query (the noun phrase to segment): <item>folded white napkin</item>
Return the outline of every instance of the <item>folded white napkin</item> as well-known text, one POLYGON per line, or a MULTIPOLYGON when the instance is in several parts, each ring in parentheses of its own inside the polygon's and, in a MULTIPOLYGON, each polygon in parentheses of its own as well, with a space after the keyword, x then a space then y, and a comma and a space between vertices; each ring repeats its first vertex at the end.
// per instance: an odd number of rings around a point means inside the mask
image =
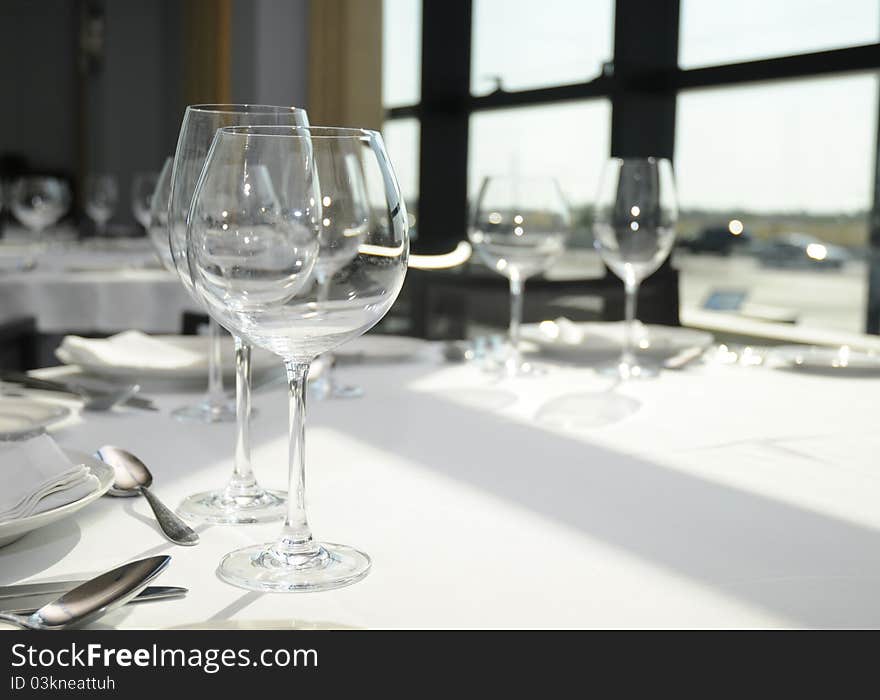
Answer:
POLYGON ((200 353, 185 349, 163 340, 152 337, 142 332, 133 330, 123 332, 105 339, 89 339, 71 335, 64 338, 60 346, 73 363, 91 365, 99 364, 126 367, 147 367, 161 369, 182 369, 204 365, 205 357, 200 353))
POLYGON ((97 488, 99 483, 86 466, 73 464, 48 434, 41 434, 24 440, 0 441, 0 479, 4 485, 0 492, 0 523, 42 512, 80 499, 97 488))

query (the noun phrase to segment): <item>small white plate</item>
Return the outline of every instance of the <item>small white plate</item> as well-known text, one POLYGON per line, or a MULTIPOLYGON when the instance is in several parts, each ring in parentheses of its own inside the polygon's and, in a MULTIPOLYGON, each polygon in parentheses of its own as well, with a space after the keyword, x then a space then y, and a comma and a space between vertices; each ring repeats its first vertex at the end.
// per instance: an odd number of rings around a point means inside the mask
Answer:
POLYGON ((75 450, 63 449, 64 454, 74 463, 85 465, 98 480, 99 484, 95 490, 80 499, 44 512, 0 523, 0 548, 20 538, 29 532, 53 523, 69 516, 91 503, 106 493, 112 484, 114 476, 113 471, 109 466, 89 455, 75 450))
POLYGON ((848 346, 832 347, 801 345, 787 345, 773 348, 768 355, 771 364, 808 371, 837 374, 880 375, 880 355, 850 349, 848 346))
MULTIPOLYGON (((110 364, 98 362, 78 362, 66 351, 60 347, 54 353, 65 364, 78 366, 88 374, 139 383, 143 382, 172 380, 188 382, 207 382, 209 340, 208 336, 155 335, 154 338, 183 349, 201 354, 202 360, 187 367, 158 367, 135 363, 129 364, 110 364)), ((255 377, 266 371, 279 370, 282 361, 276 355, 260 348, 254 348, 252 354, 252 366, 255 377)), ((234 339, 225 336, 222 340, 222 359, 225 378, 234 377, 234 339)))
POLYGON ((376 362, 392 362, 416 359, 428 346, 428 342, 423 339, 406 336, 375 334, 374 335, 368 334, 355 339, 342 346, 335 352, 336 356, 342 359, 351 361, 360 360, 376 362))
MULTIPOLYGON (((521 338, 537 347, 540 352, 570 361, 593 362, 615 357, 621 352, 625 329, 624 322, 593 322, 575 323, 561 320, 522 325, 521 338)), ((686 349, 708 347, 714 340, 710 333, 689 328, 637 323, 635 331, 637 354, 662 361, 686 349)))
POLYGON ((71 409, 66 406, 24 398, 0 396, 0 438, 14 438, 40 429, 49 427, 67 418, 71 413, 71 409))

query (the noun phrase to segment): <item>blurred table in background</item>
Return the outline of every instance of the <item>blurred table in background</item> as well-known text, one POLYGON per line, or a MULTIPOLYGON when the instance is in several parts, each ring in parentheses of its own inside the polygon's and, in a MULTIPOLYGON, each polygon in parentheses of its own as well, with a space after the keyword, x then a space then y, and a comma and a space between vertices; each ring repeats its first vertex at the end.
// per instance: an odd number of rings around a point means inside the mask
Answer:
POLYGON ((24 243, 13 238, 0 244, 0 306, 5 319, 24 316, 35 318, 37 332, 51 345, 58 336, 68 333, 91 335, 109 334, 128 329, 160 333, 180 333, 183 312, 197 309, 175 275, 161 268, 148 239, 89 239, 84 241, 49 239, 43 251, 35 254, 24 243), (33 256, 36 265, 31 269, 18 269, 18 262, 33 256))

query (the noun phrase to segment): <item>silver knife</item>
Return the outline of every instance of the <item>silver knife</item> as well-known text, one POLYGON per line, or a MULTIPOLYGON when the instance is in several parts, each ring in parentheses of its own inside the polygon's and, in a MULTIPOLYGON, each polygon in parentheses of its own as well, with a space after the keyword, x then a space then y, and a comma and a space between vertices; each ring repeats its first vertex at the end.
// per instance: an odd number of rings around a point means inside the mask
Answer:
MULTIPOLYGON (((40 378, 19 372, 4 371, 0 375, 0 381, 16 384, 31 389, 68 394, 77 397, 82 396, 77 389, 77 382, 67 382, 40 378)), ((150 399, 140 396, 132 396, 121 403, 131 407, 154 411, 158 410, 150 399)), ((100 382, 91 382, 92 389, 84 382, 79 382, 85 390, 95 393, 106 393, 111 387, 106 385, 102 390, 100 382)))

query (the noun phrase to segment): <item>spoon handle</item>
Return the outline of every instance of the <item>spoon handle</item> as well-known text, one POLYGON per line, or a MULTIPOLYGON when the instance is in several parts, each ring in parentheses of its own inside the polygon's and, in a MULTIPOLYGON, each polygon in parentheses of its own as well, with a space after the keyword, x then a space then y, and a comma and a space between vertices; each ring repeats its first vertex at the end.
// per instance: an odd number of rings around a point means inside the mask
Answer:
POLYGON ((11 613, 0 612, 0 621, 7 622, 23 629, 38 629, 30 624, 30 620, 26 617, 11 613))
POLYGON ((143 487, 139 490, 146 498, 151 507, 160 527, 169 540, 177 544, 186 546, 195 545, 199 540, 198 534, 162 503, 149 489, 143 487))

